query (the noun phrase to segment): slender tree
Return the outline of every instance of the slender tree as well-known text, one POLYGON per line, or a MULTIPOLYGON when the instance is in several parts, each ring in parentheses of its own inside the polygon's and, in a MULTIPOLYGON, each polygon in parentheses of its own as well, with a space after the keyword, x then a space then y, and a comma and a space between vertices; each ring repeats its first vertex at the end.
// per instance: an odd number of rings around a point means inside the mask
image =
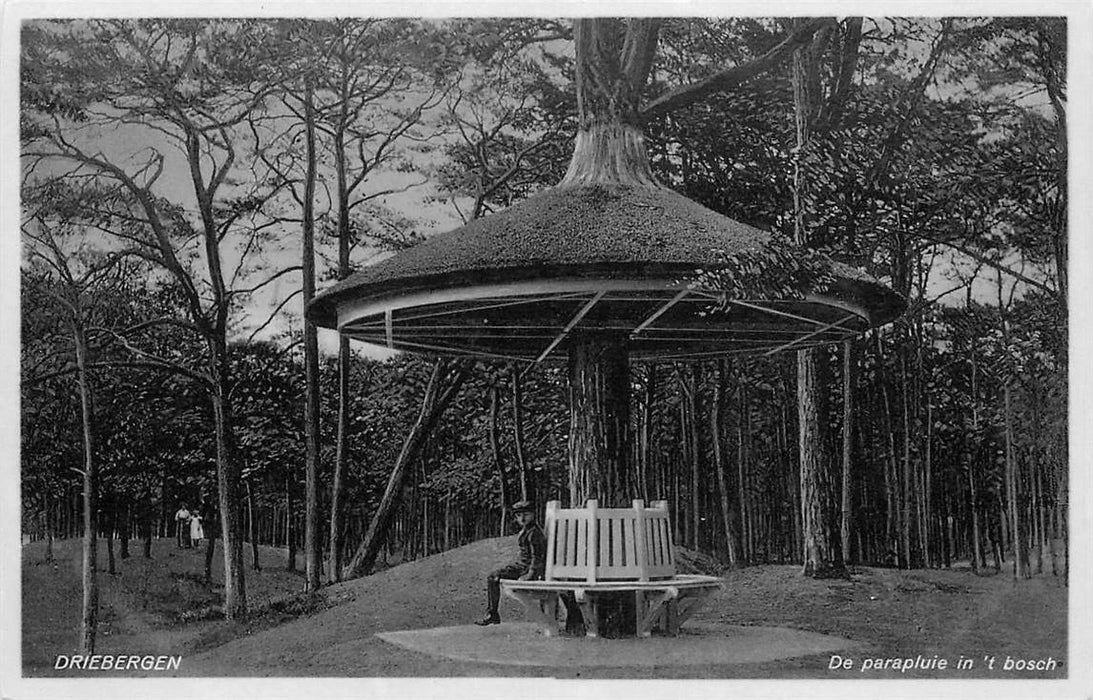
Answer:
MULTIPOLYGON (((304 319, 305 400, 306 483, 305 509, 305 585, 308 592, 316 592, 320 584, 321 555, 318 492, 319 454, 319 381, 317 328, 311 320, 304 319)), ((316 139, 313 79, 309 75, 305 80, 303 103, 306 164, 304 177, 302 254, 303 284, 303 300, 305 308, 315 296, 315 219, 314 206, 317 169, 316 139)))
POLYGON ((159 266, 177 285, 188 320, 179 322, 201 338, 206 348, 202 369, 194 370, 163 359, 140 354, 141 360, 184 372, 204 386, 212 403, 217 451, 218 495, 224 544, 226 616, 233 619, 247 612, 242 547, 240 463, 236 451, 228 341, 229 322, 241 299, 279 277, 283 270, 250 287, 233 287, 245 274, 246 256, 234 271, 227 266, 225 250, 229 234, 241 236, 251 251, 268 225, 256 213, 262 203, 275 195, 276 189, 241 190, 230 181, 239 153, 239 125, 267 99, 269 83, 257 57, 223 52, 223 47, 260 46, 261 26, 245 21, 204 22, 193 20, 97 20, 60 24, 48 29, 35 25, 24 28, 23 106, 28 128, 24 133, 24 150, 33 172, 44 164, 71 164, 70 178, 89 171, 112 190, 114 207, 110 215, 126 224, 109 230, 133 253, 159 266), (132 167, 126 155, 102 150, 82 133, 90 127, 107 128, 120 124, 142 126, 155 136, 156 145, 142 148, 145 159, 132 167), (195 207, 192 220, 184 206, 162 197, 160 179, 168 167, 167 152, 180 157, 195 207), (42 114, 53 108, 53 117, 42 114))
POLYGON ((443 412, 458 392, 470 369, 463 361, 438 360, 434 365, 425 392, 417 419, 411 427, 389 477, 380 503, 356 552, 347 565, 346 577, 351 578, 370 572, 386 536, 395 512, 410 464, 416 459, 443 412))
POLYGON ((739 540, 735 526, 730 487, 726 472, 728 465, 724 455, 723 438, 725 431, 721 418, 723 409, 725 390, 727 381, 726 360, 719 360, 717 368, 717 374, 714 386, 714 395, 711 402, 709 417, 710 437, 713 447, 714 467, 716 474, 723 528, 729 565, 734 568, 743 564, 739 540))
MULTIPOLYGON (((96 256, 83 262, 81 271, 74 271, 74 256, 64 249, 62 238, 66 224, 57 225, 40 213, 24 223, 23 234, 33 244, 29 249, 31 260, 45 268, 56 283, 47 287, 47 293, 63 309, 73 344, 79 397, 83 453, 82 466, 83 488, 82 607, 79 647, 81 653, 93 655, 96 645, 99 602, 99 584, 97 570, 97 540, 99 533, 100 483, 94 394, 91 366, 93 362, 87 331, 92 310, 87 304, 108 280, 111 272, 123 259, 117 255, 96 256)), ((110 573, 114 573, 114 561, 110 556, 110 573)))

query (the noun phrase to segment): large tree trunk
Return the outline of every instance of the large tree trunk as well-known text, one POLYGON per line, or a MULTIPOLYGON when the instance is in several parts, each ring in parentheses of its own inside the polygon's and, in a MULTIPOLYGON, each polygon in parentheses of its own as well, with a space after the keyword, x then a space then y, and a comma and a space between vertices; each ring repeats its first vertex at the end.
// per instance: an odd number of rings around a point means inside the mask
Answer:
POLYGON ((638 110, 640 96, 648 75, 656 45, 660 21, 653 19, 630 19, 625 27, 621 20, 606 18, 583 18, 574 21, 574 40, 576 55, 576 84, 579 125, 573 156, 561 185, 604 185, 657 186, 649 165, 638 110))
POLYGON ((570 416, 569 451, 570 503, 579 508, 587 499, 597 499, 602 507, 624 507, 633 500, 634 486, 630 468, 629 369, 626 337, 609 333, 589 333, 572 337, 569 352, 569 394, 570 416))
MULTIPOLYGON (((581 334, 571 339, 568 358, 570 419, 569 449, 570 502, 573 507, 581 507, 588 499, 596 499, 603 507, 625 507, 632 502, 635 485, 630 469, 629 368, 626 338, 611 333, 581 334)), ((600 634, 607 637, 635 634, 636 614, 633 595, 600 594, 600 604, 607 609, 618 610, 618 614, 604 615, 600 622, 600 634)), ((577 630, 583 622, 579 609, 566 598, 567 630, 577 630)))
MULTIPOLYGON (((576 85, 579 126, 572 158, 560 187, 581 185, 655 187, 642 133, 639 100, 651 67, 659 29, 658 19, 581 18, 574 21, 574 40, 576 59, 576 85)), ((571 336, 569 348, 570 437, 569 447, 570 501, 576 506, 593 497, 606 506, 629 504, 635 492, 635 480, 630 472, 629 365, 626 336, 603 333, 571 336)))
MULTIPOLYGON (((815 577, 843 577, 847 575, 842 552, 835 487, 836 483, 833 461, 830 457, 825 431, 827 417, 825 408, 826 387, 821 378, 825 360, 820 349, 798 350, 797 366, 800 469, 804 547, 804 575, 815 577)), ((794 52, 793 79, 797 148, 804 149, 809 141, 810 120, 818 97, 808 89, 814 84, 815 66, 809 63, 807 49, 799 48, 794 52)), ((798 161, 794 171, 794 208, 795 236, 798 243, 806 248, 809 244, 806 232, 806 178, 798 161)))
POLYGON ((826 414, 820 365, 824 360, 817 349, 798 351, 798 401, 801 492, 804 541, 804 575, 818 578, 845 577, 847 573, 842 554, 837 512, 836 487, 834 469, 824 447, 823 426, 826 414))
POLYGON ((377 555, 386 538, 399 498, 409 466, 418 458, 426 441, 444 410, 457 393, 466 376, 468 369, 465 364, 439 360, 435 365, 426 389, 418 417, 405 440, 403 446, 390 475, 383 495, 362 542, 346 567, 343 577, 354 578, 369 572, 373 566, 377 555))
MULTIPOLYGON (((317 328, 313 322, 304 318, 305 404, 306 483, 305 490, 305 591, 316 592, 320 584, 321 556, 318 491, 319 453, 319 381, 317 328)), ((303 248, 302 252, 303 288, 303 302, 305 311, 315 295, 314 213, 314 194, 316 182, 316 154, 315 119, 311 86, 309 81, 304 96, 306 159, 303 204, 303 248)))

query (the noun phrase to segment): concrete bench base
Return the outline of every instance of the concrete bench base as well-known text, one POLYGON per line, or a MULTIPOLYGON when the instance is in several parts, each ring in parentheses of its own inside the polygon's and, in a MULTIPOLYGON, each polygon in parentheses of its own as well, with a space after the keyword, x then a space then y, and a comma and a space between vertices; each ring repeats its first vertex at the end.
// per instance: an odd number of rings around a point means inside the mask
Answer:
POLYGON ((649 637, 655 628, 669 635, 677 635, 682 624, 698 610, 711 592, 721 587, 721 580, 712 576, 678 575, 671 578, 653 581, 598 581, 594 583, 579 581, 533 581, 501 580, 501 586, 506 595, 522 603, 529 616, 547 637, 558 634, 557 610, 560 595, 567 592, 572 593, 584 618, 587 637, 599 637, 599 597, 604 594, 632 593, 635 597, 636 621, 636 634, 640 637, 649 637))

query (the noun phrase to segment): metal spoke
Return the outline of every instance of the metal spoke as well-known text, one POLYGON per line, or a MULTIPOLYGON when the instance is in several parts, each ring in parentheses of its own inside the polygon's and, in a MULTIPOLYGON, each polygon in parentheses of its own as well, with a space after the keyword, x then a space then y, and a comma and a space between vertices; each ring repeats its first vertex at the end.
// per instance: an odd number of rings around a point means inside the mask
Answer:
POLYGON ((835 322, 826 325, 810 333, 795 339, 785 344, 772 349, 762 356, 768 356, 772 354, 789 348, 799 344, 804 341, 830 329, 835 328, 842 328, 841 324, 848 320, 858 317, 856 314, 851 314, 835 322))
POLYGON ((670 300, 663 305, 655 312, 647 318, 631 331, 631 337, 633 337, 642 331, 651 324, 673 306, 680 301, 690 293, 691 289, 688 287, 680 291, 670 300))
POLYGON ((569 333, 605 295, 607 291, 600 291, 591 300, 584 305, 581 309, 569 322, 562 331, 537 358, 535 362, 542 362, 550 353, 569 333))

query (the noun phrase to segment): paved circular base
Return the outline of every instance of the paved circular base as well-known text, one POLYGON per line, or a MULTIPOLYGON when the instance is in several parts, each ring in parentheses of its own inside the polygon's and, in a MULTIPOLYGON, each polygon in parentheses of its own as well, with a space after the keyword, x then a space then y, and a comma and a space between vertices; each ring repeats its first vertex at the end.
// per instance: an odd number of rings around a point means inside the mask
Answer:
POLYGON ((545 637, 530 623, 507 623, 485 627, 470 625, 377 633, 385 641, 414 651, 461 661, 524 666, 599 667, 656 666, 757 663, 842 650, 855 646, 854 642, 843 638, 784 628, 689 622, 678 637, 654 637, 643 639, 604 639, 577 637, 545 637))

